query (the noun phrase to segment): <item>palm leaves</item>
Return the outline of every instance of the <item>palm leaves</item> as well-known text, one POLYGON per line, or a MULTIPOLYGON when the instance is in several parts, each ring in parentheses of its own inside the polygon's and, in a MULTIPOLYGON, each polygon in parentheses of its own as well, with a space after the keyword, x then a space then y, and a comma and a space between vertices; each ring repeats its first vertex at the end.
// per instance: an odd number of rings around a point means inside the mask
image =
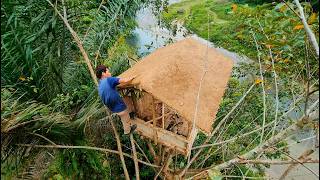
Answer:
MULTIPOLYGON (((100 119, 105 116, 105 110, 98 97, 93 83, 77 47, 63 23, 46 1, 38 0, 23 1, 19 0, 3 1, 1 5, 1 84, 3 88, 1 92, 1 130, 2 150, 1 163, 4 171, 2 175, 10 177, 14 171, 22 167, 25 161, 30 161, 38 151, 28 148, 18 146, 19 143, 38 144, 59 143, 78 144, 75 140, 84 138, 83 130, 90 121, 100 119)), ((117 74, 125 70, 128 66, 121 66, 127 62, 128 53, 123 52, 119 53, 110 60, 108 50, 121 35, 128 34, 135 24, 133 20, 135 13, 146 0, 131 0, 108 1, 102 4, 101 9, 97 11, 100 2, 89 0, 84 1, 76 0, 65 0, 65 4, 60 1, 53 1, 60 12, 64 12, 65 6, 68 21, 80 37, 94 65, 107 61, 116 66, 117 74)), ((81 160, 88 160, 92 157, 97 160, 94 154, 92 156, 83 158, 81 160)), ((62 156, 69 156, 70 152, 64 152, 62 156)), ((78 151, 81 156, 87 152, 78 151)), ((98 167, 102 167, 94 163, 88 163, 98 167)), ((129 54, 135 54, 131 50, 129 54)), ((71 153, 73 157, 76 153, 71 153)))
MULTIPOLYGON (((72 73, 85 75, 87 73, 86 69, 81 65, 82 61, 77 48, 70 36, 63 23, 48 4, 44 1, 34 0, 28 2, 15 0, 17 1, 3 2, 1 6, 2 16, 1 26, 2 32, 1 37, 1 50, 2 54, 1 69, 2 73, 1 80, 2 85, 13 85, 18 86, 21 92, 27 92, 26 96, 45 102, 51 101, 57 94, 64 93, 76 86, 90 83, 87 78, 82 78, 81 81, 72 73), (71 67, 76 71, 69 71, 71 67), (30 81, 24 81, 27 77, 30 81), (71 87, 68 83, 72 83, 71 87)), ((134 27, 134 21, 132 21, 138 8, 144 0, 127 1, 129 0, 109 1, 102 4, 100 11, 96 11, 100 4, 95 1, 86 1, 72 0, 65 2, 66 12, 70 23, 83 41, 84 47, 87 49, 91 60, 96 59, 93 63, 95 65, 101 62, 108 57, 107 49, 113 44, 120 34, 127 33, 129 29, 134 27), (88 31, 89 21, 92 26, 88 31), (84 35, 88 32, 87 36, 84 35)), ((62 3, 56 3, 57 7, 62 11, 63 7, 62 3)))
POLYGON ((35 99, 40 99, 47 101, 56 93, 61 92, 62 88, 62 80, 61 75, 58 70, 63 64, 63 56, 60 55, 60 49, 63 49, 64 42, 61 40, 55 41, 63 28, 62 24, 57 23, 58 20, 51 9, 46 8, 44 2, 33 3, 23 2, 15 2, 18 4, 10 8, 11 4, 7 2, 2 4, 2 9, 4 16, 1 26, 3 33, 1 43, 2 58, 1 62, 3 75, 1 76, 3 84, 15 84, 18 86, 22 86, 21 90, 27 92, 28 97, 34 97, 34 93, 38 94, 38 89, 40 96, 35 99), (27 82, 22 79, 28 77, 32 79, 27 82), (43 83, 45 81, 48 83, 43 83))

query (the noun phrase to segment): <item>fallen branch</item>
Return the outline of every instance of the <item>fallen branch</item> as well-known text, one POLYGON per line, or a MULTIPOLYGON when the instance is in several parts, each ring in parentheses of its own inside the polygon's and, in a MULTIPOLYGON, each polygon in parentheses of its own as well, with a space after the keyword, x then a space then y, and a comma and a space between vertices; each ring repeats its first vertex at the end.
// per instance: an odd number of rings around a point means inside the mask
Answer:
POLYGON ((297 166, 301 162, 298 162, 299 161, 301 161, 302 164, 303 163, 307 162, 306 161, 305 159, 315 151, 312 150, 307 150, 299 156, 298 159, 299 160, 294 162, 296 162, 296 163, 291 164, 280 177, 279 180, 283 180, 293 168, 297 166))
MULTIPOLYGON (((119 151, 103 148, 87 146, 75 146, 57 145, 43 145, 25 144, 16 144, 19 146, 29 147, 40 148, 49 148, 66 149, 87 149, 100 151, 105 152, 113 153, 114 154, 118 154, 119 156, 119 151)), ((161 167, 138 159, 138 163, 139 162, 148 166, 156 168, 160 168, 161 167)), ((130 155, 126 153, 123 153, 123 155, 129 158, 133 159, 134 158, 130 155)))
POLYGON ((241 160, 243 161, 239 161, 238 164, 269 164, 278 165, 287 164, 291 164, 295 166, 298 164, 303 163, 319 163, 319 160, 304 160, 300 162, 296 161, 283 161, 267 160, 241 160))
POLYGON ((265 126, 266 116, 266 94, 264 86, 264 79, 262 69, 261 59, 260 55, 259 46, 256 39, 255 34, 252 30, 252 34, 255 42, 257 53, 259 65, 259 69, 261 81, 262 81, 261 84, 263 95, 263 118, 262 131, 260 141, 261 144, 263 139, 265 126))
POLYGON ((290 126, 286 129, 276 135, 272 137, 264 143, 260 145, 248 152, 242 155, 223 163, 213 167, 210 169, 197 174, 194 176, 187 179, 190 179, 201 176, 201 177, 206 176, 212 171, 217 170, 221 170, 226 168, 236 163, 238 163, 244 159, 252 159, 257 155, 264 152, 267 148, 277 143, 283 139, 284 139, 295 132, 300 129, 299 125, 297 125, 304 122, 306 118, 307 120, 312 121, 318 119, 319 119, 319 112, 320 111, 316 110, 309 115, 309 117, 304 116, 300 118, 297 122, 290 126))
MULTIPOLYGON (((319 175, 311 169, 303 164, 302 161, 293 157, 289 154, 286 152, 282 151, 282 153, 283 153, 288 157, 297 162, 300 164, 309 171, 317 177, 319 177, 319 175)), ((310 154, 309 155, 315 151, 313 150, 308 150, 307 149, 306 154, 310 154)), ((278 149, 274 147, 273 147, 271 148, 278 149)), ((311 159, 310 157, 308 160, 311 159)))

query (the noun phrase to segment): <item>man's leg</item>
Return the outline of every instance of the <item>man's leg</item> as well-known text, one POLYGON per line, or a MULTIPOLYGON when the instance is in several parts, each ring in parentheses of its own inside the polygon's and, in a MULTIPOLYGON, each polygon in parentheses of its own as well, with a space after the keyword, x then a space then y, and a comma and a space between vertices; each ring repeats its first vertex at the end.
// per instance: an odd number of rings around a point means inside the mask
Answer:
POLYGON ((124 134, 129 134, 131 129, 131 122, 128 111, 126 110, 123 111, 118 113, 116 113, 120 116, 122 124, 123 124, 124 134))
POLYGON ((122 98, 127 107, 126 111, 127 110, 128 111, 130 119, 131 119, 133 120, 135 116, 135 108, 133 104, 133 102, 131 98, 132 97, 126 96, 122 98))

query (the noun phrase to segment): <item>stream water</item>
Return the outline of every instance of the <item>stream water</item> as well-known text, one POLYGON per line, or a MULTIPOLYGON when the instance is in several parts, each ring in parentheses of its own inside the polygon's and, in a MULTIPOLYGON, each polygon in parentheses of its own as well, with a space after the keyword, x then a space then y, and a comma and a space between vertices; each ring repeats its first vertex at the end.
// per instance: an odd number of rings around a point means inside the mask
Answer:
MULTIPOLYGON (((208 43, 209 47, 214 47, 220 52, 231 59, 236 63, 243 62, 248 62, 252 61, 248 58, 229 51, 223 48, 217 47, 212 43, 200 37, 195 34, 189 33, 187 29, 182 26, 181 24, 177 24, 177 29, 175 33, 165 27, 158 23, 160 17, 155 16, 151 7, 144 7, 137 12, 136 17, 137 26, 134 30, 131 37, 127 39, 128 43, 137 48, 138 54, 141 57, 146 55, 161 47, 165 46, 168 42, 172 41, 175 42, 183 39, 187 37, 192 37, 196 39, 200 42, 204 44, 208 43)), ((169 0, 169 5, 180 1, 182 0, 169 0)))
MULTIPOLYGON (((248 58, 237 54, 220 47, 217 47, 212 43, 200 37, 195 34, 189 33, 181 24, 177 24, 177 30, 175 33, 161 25, 161 22, 159 22, 159 17, 154 15, 152 7, 149 6, 142 8, 137 12, 136 17, 137 26, 134 30, 131 37, 127 38, 127 42, 136 48, 140 57, 145 56, 157 49, 163 47, 171 41, 175 42, 183 39, 187 37, 192 37, 196 39, 203 44, 207 44, 211 47, 216 48, 220 52, 234 61, 236 65, 242 62, 249 63, 253 61, 248 58)), ((287 179, 319 179, 312 174, 305 167, 299 166, 294 169, 288 174, 287 179)), ((314 146, 315 142, 315 138, 311 138, 300 143, 289 146, 289 151, 292 156, 297 157, 306 150, 306 146, 314 146)), ((269 179, 278 179, 288 166, 289 165, 272 165, 270 168, 266 169, 269 179)), ((309 132, 303 132, 291 137, 287 139, 288 144, 296 142, 292 139, 300 140, 314 136, 309 132)), ((319 175, 319 164, 307 164, 306 166, 314 171, 319 175)), ((314 159, 319 159, 318 147, 316 151, 311 157, 314 159)), ((182 0, 169 0, 169 4, 180 2, 182 0)))

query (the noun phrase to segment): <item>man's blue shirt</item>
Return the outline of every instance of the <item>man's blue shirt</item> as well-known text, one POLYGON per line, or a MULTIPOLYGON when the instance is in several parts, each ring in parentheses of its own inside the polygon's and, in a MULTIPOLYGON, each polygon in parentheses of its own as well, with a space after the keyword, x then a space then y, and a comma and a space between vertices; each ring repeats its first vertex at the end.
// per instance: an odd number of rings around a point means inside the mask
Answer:
POLYGON ((116 87, 119 83, 119 78, 113 77, 107 77, 109 78, 105 78, 99 81, 99 84, 98 89, 99 95, 103 102, 112 112, 117 113, 123 111, 127 108, 124 102, 120 96, 116 89, 116 87))

